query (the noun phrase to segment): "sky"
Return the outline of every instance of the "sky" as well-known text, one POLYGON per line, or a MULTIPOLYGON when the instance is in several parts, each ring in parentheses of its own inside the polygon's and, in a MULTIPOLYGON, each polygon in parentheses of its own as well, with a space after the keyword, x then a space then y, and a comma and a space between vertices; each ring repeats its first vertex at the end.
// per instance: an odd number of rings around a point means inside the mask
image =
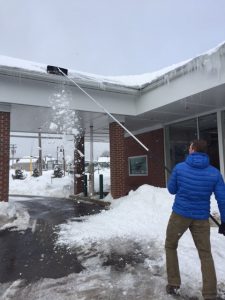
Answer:
MULTIPOLYGON (((104 75, 132 75, 152 72, 198 55, 214 47, 225 40, 225 0, 199 0, 115 0, 111 1, 99 0, 19 0, 0 0, 0 34, 1 38, 0 49, 0 55, 3 55, 63 67, 74 70, 104 75)), ((30 154, 31 148, 35 150, 34 141, 12 139, 11 143, 18 144, 17 152, 18 156, 30 154)), ((95 156, 109 148, 98 144, 95 148, 95 156)), ((54 155, 55 151, 54 145, 49 142, 45 153, 54 155)))
POLYGON ((111 1, 99 0, 19 0, 0 0, 0 34, 1 38, 0 55, 4 55, 14 57, 91 73, 106 75, 130 75, 148 73, 193 57, 204 52, 225 40, 225 0, 199 0, 115 0, 111 1))

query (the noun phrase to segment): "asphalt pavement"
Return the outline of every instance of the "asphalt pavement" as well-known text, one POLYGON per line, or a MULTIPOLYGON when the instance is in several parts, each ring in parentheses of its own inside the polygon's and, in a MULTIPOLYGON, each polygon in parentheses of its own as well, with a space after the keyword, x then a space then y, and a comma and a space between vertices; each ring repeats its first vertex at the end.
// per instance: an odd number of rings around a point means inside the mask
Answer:
POLYGON ((88 215, 100 212, 102 208, 95 204, 78 203, 69 199, 42 197, 27 197, 27 200, 18 196, 17 205, 21 205, 29 212, 31 227, 24 231, 14 231, 13 228, 0 231, 0 282, 3 283, 20 279, 24 279, 29 282, 35 281, 41 278, 60 278, 68 275, 72 273, 79 273, 84 269, 77 258, 76 253, 72 252, 64 246, 56 246, 55 242, 57 238, 57 234, 58 230, 57 225, 61 224, 72 218, 88 215))

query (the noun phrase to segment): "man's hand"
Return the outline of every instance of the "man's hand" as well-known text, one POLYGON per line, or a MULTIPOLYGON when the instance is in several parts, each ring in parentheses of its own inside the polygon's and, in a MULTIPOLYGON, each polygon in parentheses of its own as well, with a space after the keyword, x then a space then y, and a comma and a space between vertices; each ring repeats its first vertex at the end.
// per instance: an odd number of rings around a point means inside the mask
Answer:
POLYGON ((225 223, 221 223, 221 225, 219 227, 219 233, 225 235, 225 223))

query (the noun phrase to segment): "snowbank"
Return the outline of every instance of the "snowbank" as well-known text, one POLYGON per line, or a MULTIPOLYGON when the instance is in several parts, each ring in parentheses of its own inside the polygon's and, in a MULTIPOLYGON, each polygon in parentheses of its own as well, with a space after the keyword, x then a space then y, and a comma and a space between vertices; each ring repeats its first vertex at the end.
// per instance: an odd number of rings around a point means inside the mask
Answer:
POLYGON ((4 202, 0 202, 0 230, 6 229, 9 228, 13 228, 17 230, 25 230, 29 225, 30 216, 29 216, 28 212, 21 207, 16 207, 18 206, 14 203, 4 202))
MULTIPOLYGON (((61 231, 59 239, 60 243, 66 243, 71 245, 75 244, 84 245, 84 244, 104 240, 109 240, 115 238, 134 238, 138 240, 154 239, 163 242, 165 237, 166 226, 170 215, 174 196, 170 195, 166 189, 146 185, 142 185, 138 190, 130 192, 128 196, 112 201, 111 210, 102 212, 101 214, 93 216, 87 218, 85 222, 77 224, 70 222, 61 226, 61 231)), ((212 211, 217 211, 217 205, 213 199, 212 211)))
POLYGON ((53 172, 52 170, 47 171, 43 171, 43 175, 39 177, 32 177, 30 172, 23 171, 26 176, 25 180, 13 180, 12 175, 15 171, 10 169, 9 182, 9 194, 26 195, 44 196, 55 197, 68 197, 73 191, 73 175, 67 175, 61 178, 52 178, 53 172))
MULTIPOLYGON (((67 174, 61 178, 52 178, 53 172, 52 170, 47 171, 43 171, 43 175, 39 177, 32 177, 30 172, 23 171, 26 177, 24 180, 13 180, 11 175, 15 173, 15 170, 10 170, 9 179, 9 194, 24 195, 45 196, 61 198, 65 197, 69 197, 70 194, 73 194, 74 177, 73 174, 67 174)), ((110 169, 106 168, 100 169, 95 171, 95 181, 94 179, 95 191, 98 192, 99 190, 99 175, 103 173, 103 186, 104 192, 110 192, 110 169)))
MULTIPOLYGON (((118 253, 134 251, 140 246, 146 257, 145 264, 146 268, 152 269, 154 264, 163 266, 165 276, 165 268, 164 245, 167 224, 170 215, 174 197, 169 194, 166 189, 143 185, 138 190, 130 192, 128 196, 112 201, 112 209, 103 212, 98 215, 88 217, 82 222, 75 222, 72 220, 67 223, 60 226, 60 230, 58 243, 68 245, 68 247, 77 249, 78 247, 95 250, 103 256, 110 253, 114 252, 118 253), (156 262, 157 255, 161 257, 161 261, 156 262), (154 255, 154 259, 148 258, 154 255)), ((182 276, 186 282, 188 287, 193 288, 193 291, 200 290, 201 282, 200 261, 190 233, 189 231, 184 234, 180 241, 178 253, 180 257, 180 267, 182 276)), ((224 281, 224 268, 223 268, 225 257, 225 240, 224 236, 218 234, 218 228, 214 226, 211 230, 212 249, 216 266, 219 285, 224 281)), ((217 205, 214 199, 212 199, 212 212, 217 211, 217 205)))

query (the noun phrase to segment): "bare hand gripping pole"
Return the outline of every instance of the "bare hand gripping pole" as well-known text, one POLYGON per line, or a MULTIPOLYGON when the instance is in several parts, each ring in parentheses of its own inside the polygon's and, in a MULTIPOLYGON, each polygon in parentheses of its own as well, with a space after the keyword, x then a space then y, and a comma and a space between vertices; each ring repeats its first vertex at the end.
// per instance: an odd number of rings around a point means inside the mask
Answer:
POLYGON ((106 111, 105 107, 101 104, 84 90, 84 89, 72 79, 67 76, 61 69, 57 67, 59 72, 69 80, 74 83, 77 87, 78 88, 89 98, 99 107, 109 116, 117 123, 131 136, 147 151, 149 151, 149 149, 136 137, 118 120, 107 110, 106 111))

